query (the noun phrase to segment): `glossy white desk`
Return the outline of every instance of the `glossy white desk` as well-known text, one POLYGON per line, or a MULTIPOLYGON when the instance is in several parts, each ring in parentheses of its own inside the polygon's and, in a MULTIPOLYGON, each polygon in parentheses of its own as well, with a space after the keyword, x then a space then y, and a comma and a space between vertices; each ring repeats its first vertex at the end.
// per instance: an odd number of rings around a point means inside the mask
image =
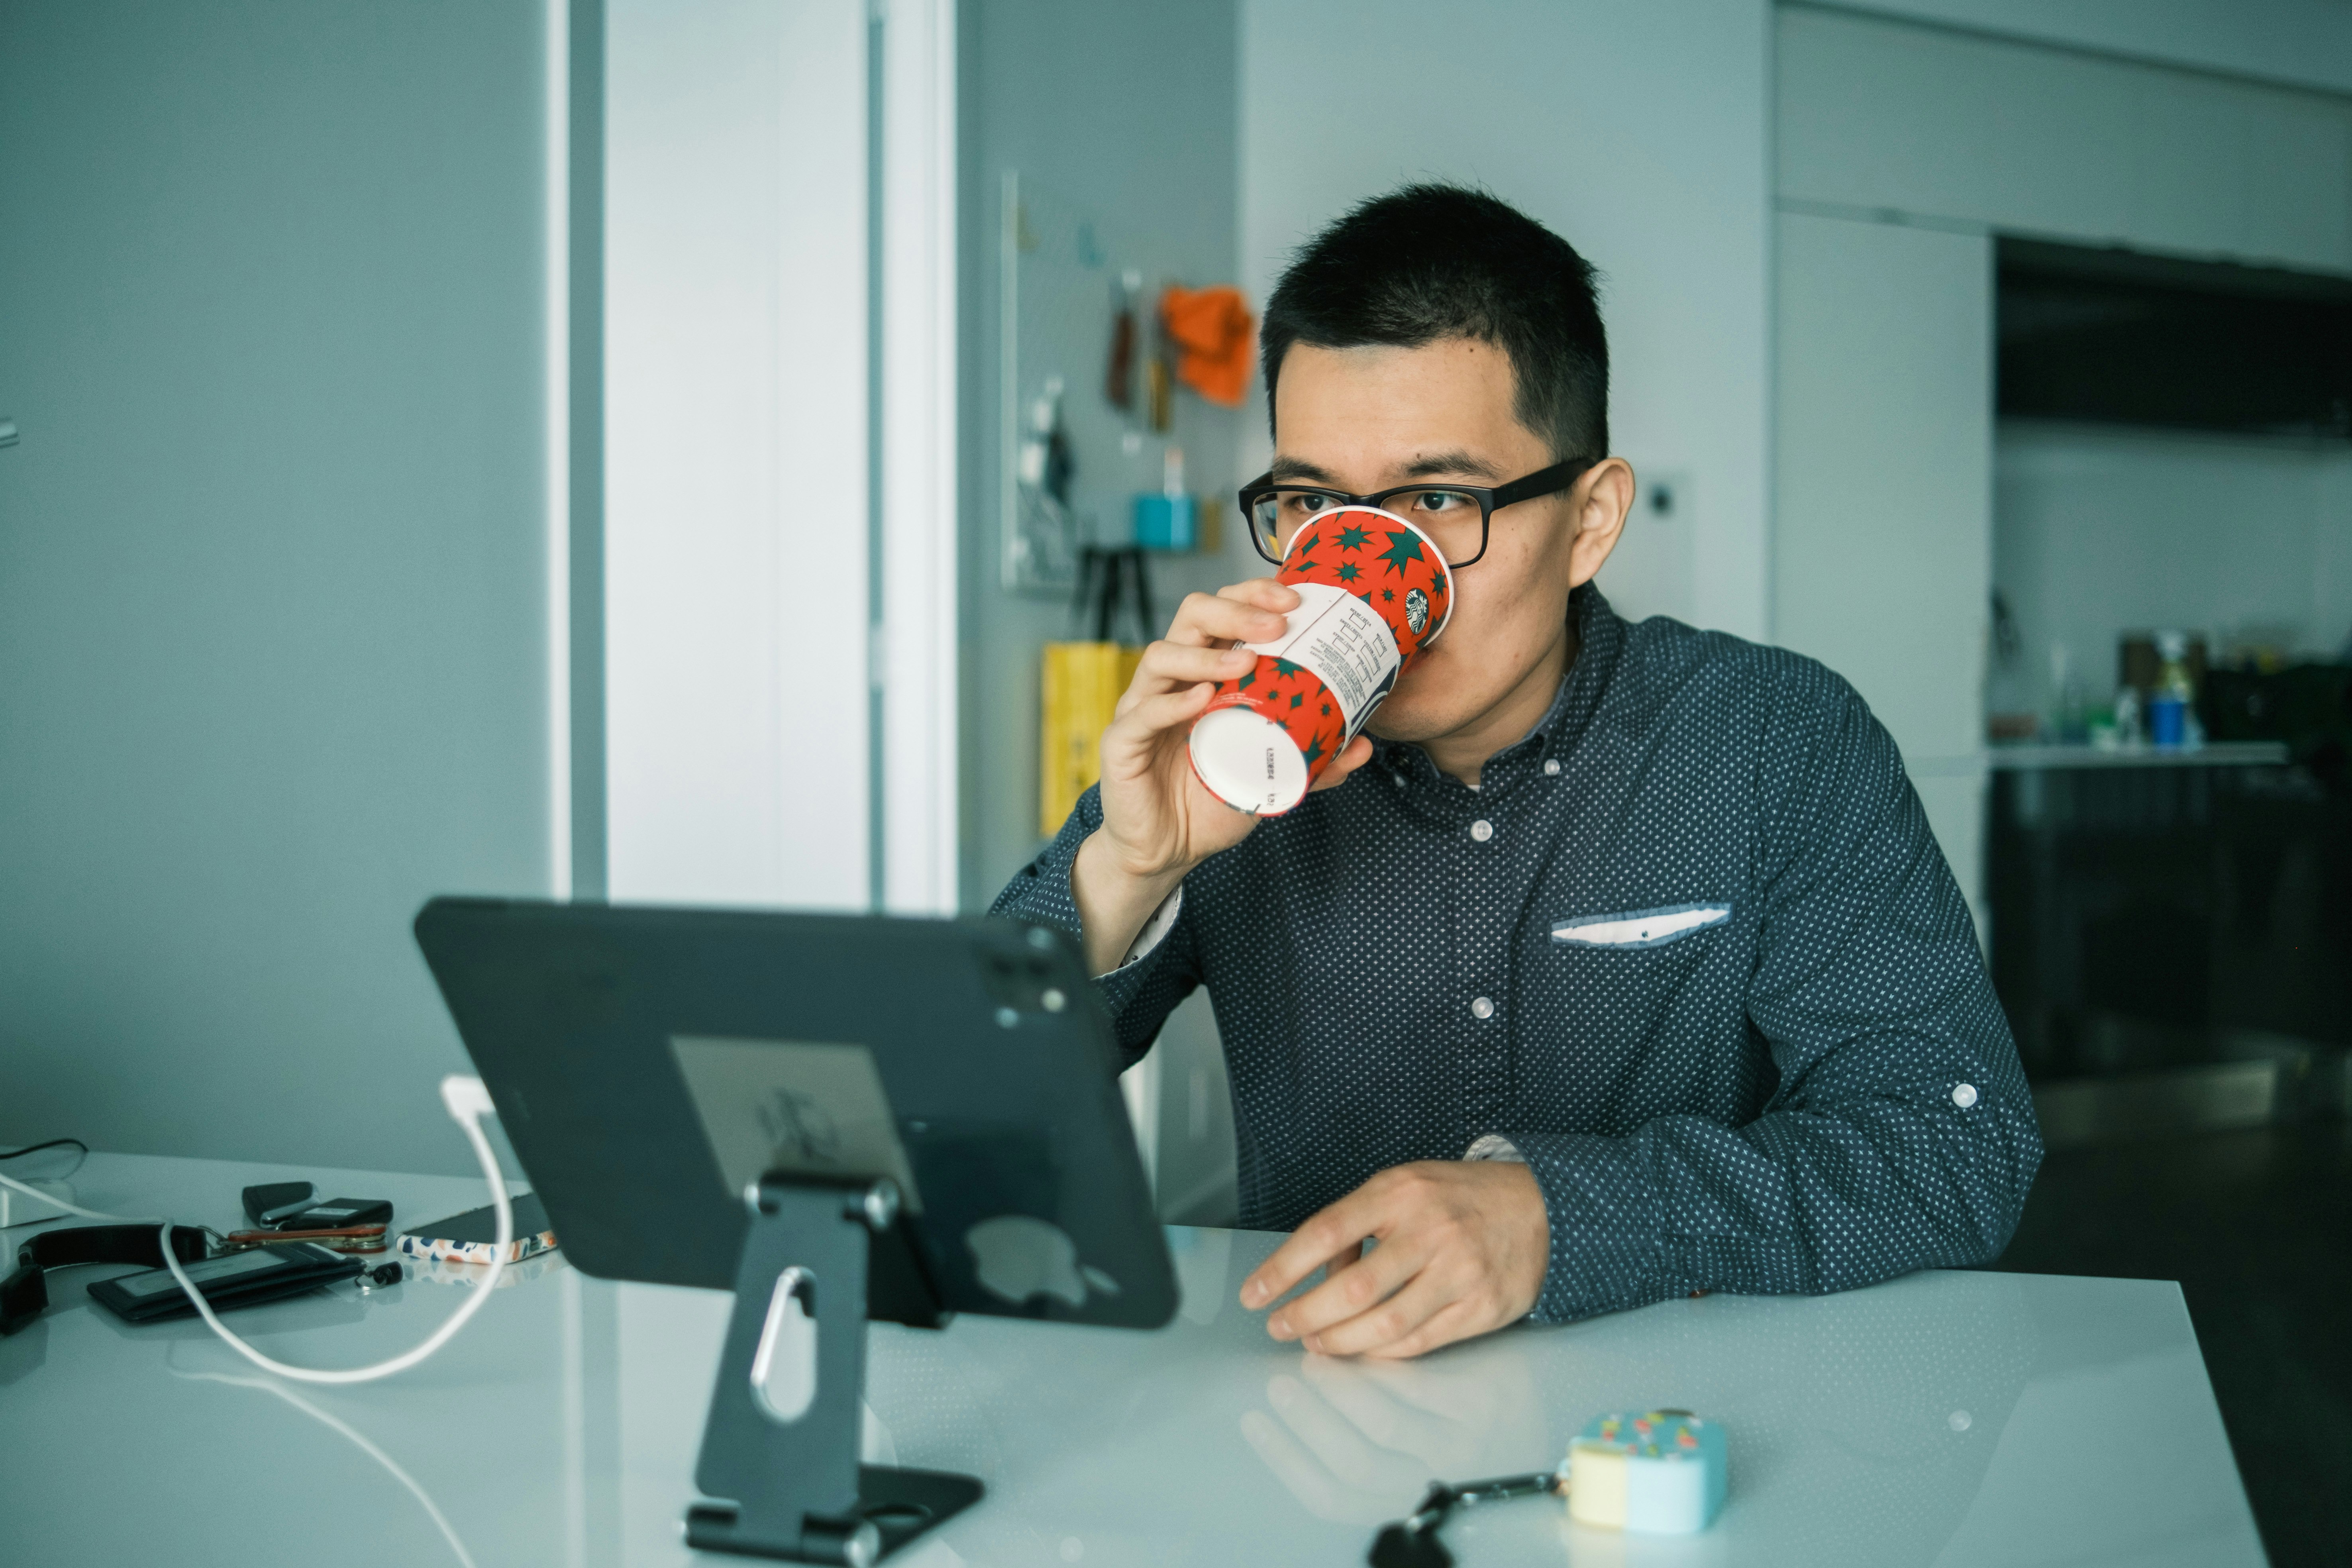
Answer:
MULTIPOLYGON (((867 1458, 978 1474, 989 1498, 892 1563, 1022 1564, 1361 1563, 1375 1523, 1404 1513, 1432 1475, 1462 1479, 1549 1466, 1593 1413, 1680 1405, 1730 1424, 1730 1501, 1715 1529, 1698 1538, 1654 1539, 1571 1530, 1549 1500, 1523 1500, 1458 1517, 1444 1534, 1461 1563, 1694 1564, 2253 1564, 2263 1559, 2178 1289, 2170 1284, 1977 1273, 1935 1273, 1827 1300, 1704 1298, 1557 1329, 1523 1327, 1398 1368, 1327 1362, 1271 1342, 1234 1291, 1274 1238, 1250 1232, 1171 1231, 1187 1292, 1182 1315, 1154 1335, 964 1317, 942 1333, 874 1329, 867 1458)), ((724 1295, 591 1281, 552 1258, 520 1278, 433 1362, 389 1382, 344 1390, 286 1384, 257 1373, 193 1321, 130 1328, 84 1299, 85 1269, 54 1277, 50 1314, 0 1346, 0 1561, 15 1563, 635 1565, 687 1562, 678 1530, 728 1302, 724 1295)), ((482 1202, 478 1181, 94 1155, 74 1184, 89 1206, 231 1226, 244 1184, 307 1176, 327 1195, 391 1196, 404 1220, 423 1221, 482 1202)), ((413 1344, 470 1288, 415 1279, 362 1299, 350 1289, 235 1313, 231 1320, 273 1356, 312 1365, 356 1365, 413 1344)))

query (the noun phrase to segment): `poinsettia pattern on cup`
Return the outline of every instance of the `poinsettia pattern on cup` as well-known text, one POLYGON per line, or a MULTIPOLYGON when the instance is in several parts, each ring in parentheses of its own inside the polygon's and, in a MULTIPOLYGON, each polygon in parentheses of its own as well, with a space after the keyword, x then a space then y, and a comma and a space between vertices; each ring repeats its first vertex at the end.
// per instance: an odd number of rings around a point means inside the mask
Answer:
POLYGON ((1276 576, 1301 595, 1280 638, 1246 646, 1260 656, 1251 669, 1219 686, 1190 737, 1192 767, 1205 787, 1234 807, 1266 816, 1293 807, 1424 649, 1443 632, 1452 609, 1451 572, 1432 541, 1408 520, 1380 509, 1347 505, 1318 517, 1294 536, 1276 576))

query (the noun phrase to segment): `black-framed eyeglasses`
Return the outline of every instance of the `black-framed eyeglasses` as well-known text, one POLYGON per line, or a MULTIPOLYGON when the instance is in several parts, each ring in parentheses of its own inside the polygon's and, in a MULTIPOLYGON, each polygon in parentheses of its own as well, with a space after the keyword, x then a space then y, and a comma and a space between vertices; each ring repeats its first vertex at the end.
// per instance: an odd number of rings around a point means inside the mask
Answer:
POLYGON ((1405 517, 1430 536, 1451 570, 1459 570, 1476 563, 1486 552, 1494 510, 1569 489, 1597 459, 1570 459, 1546 468, 1496 488, 1423 480, 1360 496, 1323 487, 1273 482, 1270 473, 1242 488, 1238 498, 1256 551, 1265 559, 1278 565, 1297 531, 1328 510, 1349 505, 1380 507, 1405 517))

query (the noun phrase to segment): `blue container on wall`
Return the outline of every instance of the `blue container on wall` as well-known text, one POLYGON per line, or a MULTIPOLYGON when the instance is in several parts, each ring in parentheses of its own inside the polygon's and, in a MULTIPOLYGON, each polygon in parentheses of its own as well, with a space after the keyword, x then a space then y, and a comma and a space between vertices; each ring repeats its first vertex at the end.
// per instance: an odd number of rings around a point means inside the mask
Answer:
POLYGON ((1190 553, 1199 548, 1199 508, 1193 496, 1142 493, 1134 496, 1132 514, 1134 541, 1138 547, 1159 552, 1190 553))

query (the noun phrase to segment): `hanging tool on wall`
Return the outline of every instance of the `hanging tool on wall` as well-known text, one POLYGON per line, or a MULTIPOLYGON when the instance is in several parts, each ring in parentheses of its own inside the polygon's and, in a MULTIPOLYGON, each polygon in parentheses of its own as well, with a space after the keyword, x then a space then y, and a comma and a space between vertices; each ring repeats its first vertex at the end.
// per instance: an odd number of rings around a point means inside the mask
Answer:
POLYGON ((1105 387, 1106 399, 1120 411, 1132 411, 1138 331, 1137 302, 1143 281, 1139 270, 1129 268, 1121 272, 1115 285, 1113 326, 1105 387))
POLYGON ((1155 312, 1151 333, 1151 351, 1145 365, 1146 422, 1151 432, 1165 435, 1172 426, 1173 380, 1171 345, 1163 312, 1155 312))

